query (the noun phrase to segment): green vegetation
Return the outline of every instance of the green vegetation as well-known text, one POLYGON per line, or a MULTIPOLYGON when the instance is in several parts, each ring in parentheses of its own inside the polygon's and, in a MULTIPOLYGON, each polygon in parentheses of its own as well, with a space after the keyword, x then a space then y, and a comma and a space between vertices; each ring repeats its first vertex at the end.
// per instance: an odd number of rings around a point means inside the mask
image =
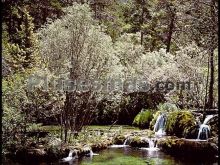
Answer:
POLYGON ((183 137, 188 135, 186 134, 189 134, 193 127, 194 128, 195 128, 197 123, 196 122, 195 118, 190 111, 184 110, 180 111, 175 111, 168 113, 167 118, 166 126, 166 130, 167 134, 172 135, 174 135, 178 137, 183 137))
MULTIPOLYGON (((115 136, 125 132, 148 128, 152 129, 158 116, 162 113, 167 112, 166 133, 180 137, 194 137, 198 130, 195 119, 190 110, 183 110, 201 108, 205 110, 218 107, 218 87, 217 83, 218 77, 218 42, 217 38, 218 26, 218 4, 216 0, 210 0, 205 3, 192 0, 183 1, 171 0, 162 1, 132 0, 125 1, 105 0, 30 0, 4 0, 3 4, 2 43, 3 50, 2 67, 3 78, 2 83, 2 101, 3 105, 2 118, 2 136, 3 152, 6 153, 14 147, 32 148, 43 145, 53 140, 66 146, 73 145, 83 145, 100 142, 102 131, 114 133, 115 136), (176 86, 172 89, 172 82, 176 84, 187 81, 192 82, 193 89, 185 90, 176 86), (158 82, 170 82, 158 89, 158 82), (144 84, 141 80, 147 80, 148 90, 146 90, 144 84), (41 140, 40 134, 45 135, 41 140), (112 82, 108 80, 121 80, 112 82)), ((212 137, 216 137, 218 132, 216 117, 210 123, 212 137)), ((140 161, 135 158, 128 158, 131 162, 140 161)), ((125 161, 124 158, 116 158, 117 162, 125 161)), ((149 136, 153 136, 151 131, 149 136)))
POLYGON ((176 111, 178 110, 177 106, 175 104, 167 103, 162 103, 164 104, 159 104, 157 108, 159 111, 169 112, 176 111))
POLYGON ((139 113, 138 113, 136 117, 134 118, 133 125, 138 127, 141 128, 149 128, 150 123, 153 117, 152 112, 152 110, 143 110, 139 113))

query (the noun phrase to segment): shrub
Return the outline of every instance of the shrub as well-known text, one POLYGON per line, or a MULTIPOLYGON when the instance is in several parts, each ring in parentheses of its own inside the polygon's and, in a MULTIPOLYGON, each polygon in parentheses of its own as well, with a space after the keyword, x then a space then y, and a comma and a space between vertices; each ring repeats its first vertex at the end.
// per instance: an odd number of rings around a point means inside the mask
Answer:
POLYGON ((162 103, 164 104, 159 104, 157 108, 158 108, 159 111, 167 111, 165 112, 177 111, 178 109, 176 105, 171 103, 162 103))
POLYGON ((139 112, 134 119, 133 124, 133 125, 138 127, 141 128, 149 128, 150 122, 152 120, 153 116, 151 110, 146 110, 139 112))
POLYGON ((167 121, 166 126, 166 133, 170 135, 173 135, 179 137, 184 137, 188 136, 189 133, 190 135, 190 130, 191 130, 197 126, 196 121, 196 120, 190 111, 185 110, 183 111, 175 111, 168 113, 167 121))

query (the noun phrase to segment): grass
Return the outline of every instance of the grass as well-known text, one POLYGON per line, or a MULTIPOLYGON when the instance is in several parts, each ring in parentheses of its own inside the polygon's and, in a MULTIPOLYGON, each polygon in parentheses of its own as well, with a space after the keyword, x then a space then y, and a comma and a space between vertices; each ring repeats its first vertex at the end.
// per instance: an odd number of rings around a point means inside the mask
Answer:
MULTIPOLYGON (((51 132, 55 132, 60 131, 60 126, 54 125, 47 125, 45 126, 41 126, 40 125, 39 130, 51 132)), ((139 130, 139 128, 127 125, 115 125, 110 129, 113 130, 117 130, 121 128, 124 131, 128 131, 139 130)), ((87 129, 91 131, 94 130, 101 130, 106 131, 104 130, 109 130, 110 126, 110 125, 90 125, 86 127, 87 129)))

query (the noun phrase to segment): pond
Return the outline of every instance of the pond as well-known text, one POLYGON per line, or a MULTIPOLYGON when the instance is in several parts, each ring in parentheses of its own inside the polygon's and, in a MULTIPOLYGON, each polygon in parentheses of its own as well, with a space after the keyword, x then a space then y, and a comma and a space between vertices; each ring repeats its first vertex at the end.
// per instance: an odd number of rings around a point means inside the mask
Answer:
POLYGON ((175 158, 160 151, 149 151, 145 149, 142 149, 127 147, 123 148, 109 148, 98 153, 101 155, 95 156, 92 158, 84 158, 81 160, 79 160, 78 164, 83 165, 143 165, 173 165, 189 165, 191 164, 196 165, 200 165, 204 164, 209 165, 217 165, 217 160, 216 163, 213 159, 213 162, 204 162, 204 161, 180 158, 175 158))
MULTIPOLYGON (((36 165, 218 165, 217 160, 214 160, 206 162, 196 159, 195 160, 183 157, 182 158, 178 157, 179 158, 173 157, 171 156, 159 150, 160 151, 149 151, 145 149, 133 148, 129 147, 126 147, 122 148, 109 148, 98 152, 99 155, 91 157, 82 157, 81 159, 77 159, 72 162, 68 163, 55 162, 47 163, 39 163, 36 165)), ((18 165, 22 165, 17 163, 7 162, 8 163, 4 163, 2 164, 18 165)), ((33 161, 31 164, 35 164, 33 161)), ((29 163, 26 164, 30 164, 30 161, 29 163)))

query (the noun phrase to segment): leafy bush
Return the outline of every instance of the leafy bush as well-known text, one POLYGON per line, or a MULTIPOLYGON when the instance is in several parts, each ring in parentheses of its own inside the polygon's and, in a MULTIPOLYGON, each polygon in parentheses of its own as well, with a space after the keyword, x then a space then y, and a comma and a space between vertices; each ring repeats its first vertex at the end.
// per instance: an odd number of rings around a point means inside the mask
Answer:
POLYGON ((150 122, 152 120, 153 116, 151 110, 145 110, 143 111, 142 111, 136 115, 135 119, 134 117, 133 125, 138 127, 141 128, 149 128, 150 122))
POLYGON ((160 111, 164 111, 168 112, 173 111, 177 111, 178 109, 176 105, 171 103, 165 103, 163 104, 159 104, 158 107, 159 112, 160 111))
POLYGON ((190 130, 191 130, 197 126, 196 121, 196 120, 190 111, 185 110, 183 111, 175 111, 168 113, 167 121, 166 126, 166 133, 170 135, 174 135, 178 137, 183 137, 188 136, 189 133, 190 135, 190 130))

